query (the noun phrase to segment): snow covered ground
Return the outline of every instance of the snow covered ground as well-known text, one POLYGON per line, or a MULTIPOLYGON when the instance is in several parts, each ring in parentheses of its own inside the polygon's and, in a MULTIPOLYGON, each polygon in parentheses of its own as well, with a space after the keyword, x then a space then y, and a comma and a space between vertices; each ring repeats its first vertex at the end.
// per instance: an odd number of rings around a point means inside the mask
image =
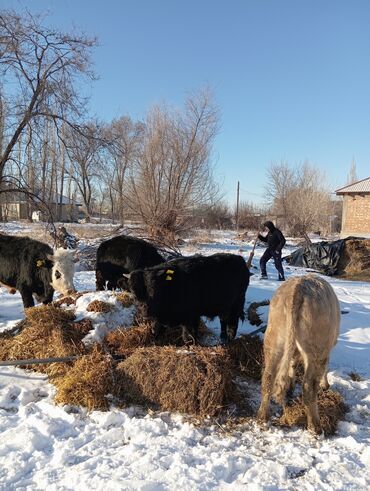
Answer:
MULTIPOLYGON (((53 401, 54 389, 43 375, 11 367, 0 367, 0 490, 138 490, 147 491, 208 489, 295 490, 366 490, 370 485, 370 283, 344 281, 328 277, 337 294, 343 311, 340 338, 332 353, 329 368, 329 383, 342 394, 349 409, 344 421, 340 422, 337 436, 317 440, 301 429, 261 428, 252 419, 235 430, 229 431, 217 425, 194 426, 185 416, 166 413, 149 414, 138 408, 119 409, 113 408, 108 412, 95 411, 89 414, 84 409, 56 406, 53 401), (354 372, 359 380, 351 380, 354 372)), ((236 240, 234 233, 214 233, 212 242, 184 247, 184 254, 226 252, 241 254, 247 259, 252 245, 236 240)), ((9 295, 5 289, 0 289, 0 331, 10 328, 24 316, 20 295, 9 295)), ((255 273, 247 292, 247 303, 269 299, 279 285, 273 265, 268 264, 269 281, 258 280, 258 269, 251 269, 255 273)), ((118 322, 129 325, 131 313, 114 310, 104 321, 95 313, 90 313, 95 329, 91 336, 95 339, 104 334, 105 327, 118 322)), ((94 291, 94 272, 80 270, 76 275, 77 289, 94 291)), ((78 301, 77 314, 85 314, 88 300, 103 297, 114 304, 112 297, 104 292, 85 295, 78 301)), ((286 277, 305 274, 305 270, 298 268, 286 268, 286 277)), ((259 401, 259 384, 254 384, 251 396, 257 408, 259 401)), ((252 332, 255 328, 245 321, 237 333, 252 332)), ((253 263, 258 267, 258 260, 264 249, 257 248, 253 263)), ((220 325, 216 320, 207 324, 218 334, 220 325)), ((266 320, 268 311, 266 306, 261 312, 266 320)), ((11 233, 18 232, 18 225, 14 225, 11 233)))

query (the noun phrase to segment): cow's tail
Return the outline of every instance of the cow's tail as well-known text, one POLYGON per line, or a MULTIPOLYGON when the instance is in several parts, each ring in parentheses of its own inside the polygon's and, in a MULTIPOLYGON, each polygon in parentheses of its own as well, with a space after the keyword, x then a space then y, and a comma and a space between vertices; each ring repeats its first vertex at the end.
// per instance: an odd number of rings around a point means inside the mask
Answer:
POLYGON ((287 324, 286 329, 286 337, 283 351, 276 373, 275 381, 272 393, 273 396, 276 401, 283 405, 285 402, 285 396, 290 384, 289 370, 294 359, 295 353, 297 349, 296 342, 296 330, 300 320, 300 314, 303 302, 303 297, 301 288, 299 286, 301 281, 298 281, 293 291, 292 295, 288 295, 286 308, 287 314, 286 320, 287 324))

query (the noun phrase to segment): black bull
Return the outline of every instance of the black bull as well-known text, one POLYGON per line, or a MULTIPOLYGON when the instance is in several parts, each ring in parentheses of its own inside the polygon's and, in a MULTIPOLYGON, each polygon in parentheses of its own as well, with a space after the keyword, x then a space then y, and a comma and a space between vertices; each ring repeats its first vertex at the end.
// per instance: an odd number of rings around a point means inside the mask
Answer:
POLYGON ((122 288, 127 288, 127 280, 121 276, 125 273, 130 273, 137 269, 153 266, 165 262, 163 258, 158 252, 154 246, 144 240, 129 236, 121 235, 108 240, 101 243, 97 251, 96 270, 96 290, 104 290, 106 283, 109 290, 115 289, 118 285, 122 288))
POLYGON ((133 271, 129 277, 129 287, 139 301, 145 303, 148 317, 157 320, 156 330, 157 334, 163 329, 163 325, 170 326, 183 325, 183 336, 186 340, 190 331, 196 341, 200 316, 212 317, 219 316, 221 324, 221 341, 226 342, 234 338, 236 334, 239 319, 244 320, 244 311, 245 295, 249 282, 249 271, 245 262, 241 256, 229 254, 217 254, 207 257, 199 256, 179 258, 154 267, 133 271))
POLYGON ((0 235, 0 282, 10 288, 19 290, 25 308, 34 306, 33 293, 37 297, 40 302, 48 303, 52 302, 54 290, 51 285, 53 263, 47 258, 53 254, 53 250, 48 245, 26 237, 19 237, 0 235))

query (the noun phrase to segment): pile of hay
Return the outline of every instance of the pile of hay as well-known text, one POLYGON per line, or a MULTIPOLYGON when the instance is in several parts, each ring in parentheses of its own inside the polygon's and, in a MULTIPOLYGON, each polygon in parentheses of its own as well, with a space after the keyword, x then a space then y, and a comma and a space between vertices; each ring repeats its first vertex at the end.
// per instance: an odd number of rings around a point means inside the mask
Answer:
MULTIPOLYGON (((20 333, 14 336, 10 336, 3 338, 0 347, 0 360, 13 360, 56 357, 61 357, 81 354, 85 352, 85 347, 81 341, 85 334, 78 329, 78 325, 73 322, 75 317, 73 313, 59 308, 52 305, 46 305, 25 309, 25 320, 21 322, 20 333)), ((54 363, 46 365, 33 365, 29 367, 37 371, 48 373, 49 376, 58 376, 68 370, 67 364, 63 363, 54 363)))
POLYGON ((135 304, 135 296, 131 293, 127 291, 121 291, 123 292, 116 293, 115 296, 120 303, 121 303, 124 308, 128 308, 135 304))
POLYGON ((344 241, 344 247, 338 265, 338 275, 354 277, 358 276, 359 278, 364 277, 364 279, 370 277, 370 239, 349 239, 344 241))
POLYGON ((106 396, 112 392, 114 385, 114 373, 112 359, 109 355, 102 353, 98 346, 94 346, 92 352, 78 359, 65 375, 56 380, 57 393, 55 397, 56 402, 62 404, 74 405, 86 407, 89 411, 96 410, 109 410, 109 403, 106 396))
MULTIPOLYGON (((325 435, 332 435, 336 432, 338 421, 343 418, 346 411, 346 407, 342 396, 337 392, 330 389, 326 391, 320 391, 318 395, 318 405, 321 425, 325 435)), ((298 397, 291 404, 286 406, 284 413, 278 423, 285 426, 296 426, 307 427, 306 411, 302 401, 302 397, 298 397)))
POLYGON ((87 292, 77 292, 69 295, 63 296, 54 301, 53 300, 53 305, 59 307, 63 305, 68 305, 66 306, 75 305, 77 300, 87 292))
POLYGON ((114 307, 113 306, 112 304, 99 300, 95 300, 88 304, 88 305, 86 309, 89 313, 90 312, 107 313, 112 311, 114 307))
POLYGON ((152 325, 148 322, 129 328, 122 328, 109 332, 104 339, 103 344, 113 355, 124 356, 128 356, 134 352, 137 349, 141 347, 151 346, 155 344, 155 339, 152 330, 152 325))
POLYGON ((257 336, 242 335, 234 340, 225 348, 230 352, 230 357, 233 361, 236 369, 244 376, 257 380, 261 380, 263 363, 263 341, 257 336))
POLYGON ((128 404, 133 404, 196 415, 205 416, 213 416, 219 413, 236 400, 237 390, 233 382, 232 365, 228 352, 223 347, 207 348, 195 347, 191 349, 180 349, 173 347, 152 347, 150 348, 140 348, 117 366, 117 394, 128 404))

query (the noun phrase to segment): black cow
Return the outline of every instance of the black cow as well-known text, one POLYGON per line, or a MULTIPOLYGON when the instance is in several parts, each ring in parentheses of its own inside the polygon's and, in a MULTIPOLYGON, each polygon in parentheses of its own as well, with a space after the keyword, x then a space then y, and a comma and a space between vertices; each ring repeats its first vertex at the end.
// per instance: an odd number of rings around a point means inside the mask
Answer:
POLYGON ((52 302, 54 289, 66 294, 74 290, 73 282, 74 262, 71 253, 62 249, 58 249, 54 252, 47 244, 25 237, 19 237, 4 235, 0 235, 0 284, 8 287, 10 292, 14 293, 14 290, 19 290, 25 308, 34 306, 33 294, 38 301, 46 304, 52 302))
POLYGON ((155 330, 157 336, 162 330, 164 325, 169 326, 182 325, 184 342, 188 340, 188 334, 190 330, 196 342, 200 317, 203 315, 212 318, 219 315, 221 326, 221 341, 226 342, 234 338, 236 334, 239 319, 244 320, 244 311, 245 295, 249 282, 249 271, 245 262, 241 256, 230 254, 216 254, 208 257, 198 256, 178 258, 161 265, 132 272, 129 276, 129 287, 139 301, 145 303, 148 317, 157 320, 155 330))
POLYGON ((104 290, 107 281, 107 288, 111 290, 119 287, 128 289, 128 283, 126 279, 123 275, 131 272, 134 270, 153 266, 164 262, 164 258, 160 255, 155 247, 144 240, 128 236, 122 235, 108 240, 101 243, 97 251, 96 272, 96 290, 104 290))

